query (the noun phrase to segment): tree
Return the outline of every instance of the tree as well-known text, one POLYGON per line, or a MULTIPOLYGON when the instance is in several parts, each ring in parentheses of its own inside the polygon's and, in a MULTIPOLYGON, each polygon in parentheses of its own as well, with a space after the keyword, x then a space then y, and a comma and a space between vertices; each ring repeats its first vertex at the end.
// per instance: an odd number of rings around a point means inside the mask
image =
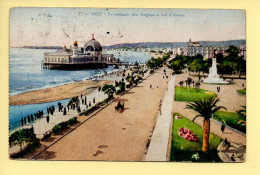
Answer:
POLYGON ((235 45, 230 45, 228 49, 226 51, 228 54, 227 58, 229 62, 230 61, 234 61, 234 59, 238 58, 239 51, 238 47, 234 46, 235 45))
POLYGON ((219 64, 223 63, 224 59, 224 57, 222 53, 218 53, 216 56, 217 63, 221 63, 219 64))
POLYGON ((187 83, 185 84, 189 86, 189 93, 190 91, 190 86, 193 80, 193 78, 192 80, 189 76, 185 82, 187 83))
POLYGON ((185 66, 187 59, 186 57, 181 55, 177 55, 175 58, 170 61, 170 66, 168 67, 172 69, 176 72, 174 73, 181 73, 181 70, 185 68, 185 66))
POLYGON ((185 82, 181 81, 179 83, 180 87, 183 87, 183 83, 185 82))
POLYGON ((156 69, 160 67, 163 63, 164 62, 162 58, 160 57, 156 58, 156 59, 152 57, 152 58, 147 61, 146 66, 151 69, 156 69))
POLYGON ((196 91, 197 93, 198 91, 198 90, 201 84, 199 83, 201 82, 197 82, 195 83, 196 91))
POLYGON ((16 131, 12 134, 11 135, 9 138, 9 144, 10 146, 14 145, 18 145, 20 146, 20 150, 22 150, 22 145, 23 143, 27 143, 32 144, 30 143, 36 142, 34 143, 38 142, 38 139, 37 139, 35 134, 34 133, 33 128, 24 128, 26 129, 21 129, 16 131))
POLYGON ((191 109, 200 114, 196 116, 195 117, 192 121, 193 121, 198 117, 202 117, 204 118, 203 125, 203 135, 202 150, 203 152, 207 152, 209 148, 209 143, 210 125, 210 119, 213 115, 213 114, 221 109, 227 109, 223 106, 217 106, 217 103, 221 100, 211 97, 210 98, 202 99, 197 100, 193 102, 189 102, 186 106, 186 109, 191 109))
POLYGON ((125 81, 124 83, 123 81, 119 83, 119 87, 120 91, 124 91, 125 89, 125 81))
POLYGON ((244 109, 242 109, 237 112, 238 118, 237 116, 237 121, 241 122, 241 119, 243 123, 244 122, 245 124, 246 120, 246 106, 240 106, 244 109))
POLYGON ((113 98, 113 94, 114 94, 116 90, 114 86, 112 85, 105 85, 102 89, 103 92, 108 95, 108 99, 109 99, 113 98))
POLYGON ((193 84, 193 88, 194 88, 195 82, 193 79, 191 83, 193 84))
POLYGON ((198 72, 202 71, 203 65, 203 56, 201 54, 197 54, 197 55, 193 57, 193 61, 189 64, 189 68, 191 71, 198 72))

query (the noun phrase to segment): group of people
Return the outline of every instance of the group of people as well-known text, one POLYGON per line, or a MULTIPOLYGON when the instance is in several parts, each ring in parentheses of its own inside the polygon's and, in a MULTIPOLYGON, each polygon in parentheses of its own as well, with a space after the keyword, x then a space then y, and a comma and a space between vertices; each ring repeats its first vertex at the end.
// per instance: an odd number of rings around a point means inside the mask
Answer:
POLYGON ((47 112, 49 116, 49 114, 53 115, 55 111, 55 106, 53 104, 51 107, 47 107, 47 112))
POLYGON ((110 78, 113 74, 114 75, 120 76, 118 75, 123 74, 126 72, 126 69, 122 69, 124 70, 120 70, 107 73, 105 70, 104 74, 100 75, 96 75, 89 78, 91 79, 102 78, 106 76, 110 76, 110 78))
POLYGON ((22 126, 27 124, 28 123, 26 122, 31 123, 38 119, 43 117, 43 111, 37 111, 36 113, 29 115, 26 116, 28 117, 23 117, 21 120, 21 124, 22 126))
MULTIPOLYGON (((79 113, 81 112, 80 103, 81 101, 82 105, 86 105, 86 109, 92 105, 90 100, 87 104, 87 96, 84 96, 84 98, 82 93, 80 97, 80 99, 78 96, 71 99, 67 105, 68 106, 63 106, 62 103, 58 102, 58 110, 59 112, 63 112, 63 116, 64 114, 65 116, 70 109, 75 110, 79 113)), ((20 122, 21 122, 21 126, 23 126, 27 124, 27 123, 31 123, 38 119, 43 117, 44 116, 44 112, 41 110, 42 111, 37 111, 36 113, 29 115, 26 116, 28 117, 23 117, 20 122)), ((55 106, 53 105, 49 107, 47 107, 47 111, 46 122, 49 123, 50 119, 50 115, 53 115, 55 111, 55 106)), ((96 102, 95 96, 92 101, 94 105, 96 102)), ((100 92, 101 88, 101 86, 99 89, 100 92)))
MULTIPOLYGON (((87 110, 89 106, 90 108, 92 104, 91 105, 91 101, 87 102, 87 96, 84 97, 82 93, 80 96, 80 99, 77 95, 77 97, 73 97, 69 102, 67 106, 69 112, 70 109, 74 110, 76 109, 79 114, 81 112, 80 103, 81 101, 81 104, 86 106, 86 108, 87 110)), ((96 102, 96 100, 94 96, 92 103, 93 102, 94 105, 96 102)))

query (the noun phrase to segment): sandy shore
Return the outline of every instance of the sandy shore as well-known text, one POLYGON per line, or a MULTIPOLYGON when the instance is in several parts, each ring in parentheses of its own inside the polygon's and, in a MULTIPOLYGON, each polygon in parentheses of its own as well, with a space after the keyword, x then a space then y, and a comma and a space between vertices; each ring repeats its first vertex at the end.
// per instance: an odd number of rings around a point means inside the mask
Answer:
POLYGON ((10 96, 10 102, 9 100, 10 105, 22 105, 31 104, 42 103, 60 100, 70 98, 77 96, 82 93, 82 94, 86 94, 90 92, 96 88, 105 84, 110 84, 114 82, 112 81, 107 81, 105 80, 99 81, 86 80, 84 81, 70 83, 63 85, 50 88, 32 91, 16 95, 10 96))
MULTIPOLYGON (((98 75, 91 77, 91 79, 95 79, 94 81, 92 80, 86 80, 69 83, 62 85, 54 87, 43 89, 31 91, 20 94, 10 96, 9 101, 9 105, 21 105, 32 104, 43 103, 61 100, 78 96, 82 93, 84 95, 88 94, 89 93, 100 86, 102 86, 106 84, 111 84, 116 80, 117 80, 122 77, 123 70, 122 69, 118 69, 113 71, 106 74, 98 75)), ((126 70, 126 74, 128 73, 131 68, 128 68, 124 70, 126 70)))

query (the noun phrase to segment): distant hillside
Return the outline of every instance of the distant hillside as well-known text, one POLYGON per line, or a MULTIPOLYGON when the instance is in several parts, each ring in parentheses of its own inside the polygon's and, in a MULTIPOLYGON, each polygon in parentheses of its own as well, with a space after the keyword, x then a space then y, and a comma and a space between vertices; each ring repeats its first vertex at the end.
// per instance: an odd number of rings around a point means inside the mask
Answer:
MULTIPOLYGON (((156 47, 161 48, 168 48, 183 47, 187 47, 187 42, 143 42, 139 43, 125 43, 113 45, 108 46, 104 46, 102 47, 106 49, 117 48, 133 48, 137 47, 142 48, 147 48, 145 47, 154 48, 156 47)), ((198 41, 200 42, 202 46, 226 46, 233 45, 238 46, 246 44, 246 40, 230 40, 228 41, 198 41)))
MULTIPOLYGON (((135 47, 144 48, 148 48, 146 47, 153 48, 157 47, 160 48, 170 48, 183 47, 187 47, 187 42, 141 42, 139 43, 124 43, 113 45, 107 46, 103 46, 104 49, 121 48, 137 48, 135 47)), ((228 41, 198 41, 200 42, 202 46, 226 46, 233 45, 238 46, 246 44, 246 40, 230 40, 228 41)), ((55 50, 62 49, 62 47, 60 46, 25 46, 22 48, 39 49, 57 49, 55 50)))
POLYGON ((25 46, 21 48, 37 49, 54 49, 58 50, 64 48, 60 46, 25 46))

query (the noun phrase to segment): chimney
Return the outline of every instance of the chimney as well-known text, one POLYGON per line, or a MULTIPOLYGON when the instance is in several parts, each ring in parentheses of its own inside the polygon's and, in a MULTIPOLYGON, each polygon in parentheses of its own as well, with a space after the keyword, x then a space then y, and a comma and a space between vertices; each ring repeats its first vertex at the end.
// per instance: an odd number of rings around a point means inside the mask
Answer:
POLYGON ((93 33, 92 36, 91 40, 95 40, 94 35, 93 33))

